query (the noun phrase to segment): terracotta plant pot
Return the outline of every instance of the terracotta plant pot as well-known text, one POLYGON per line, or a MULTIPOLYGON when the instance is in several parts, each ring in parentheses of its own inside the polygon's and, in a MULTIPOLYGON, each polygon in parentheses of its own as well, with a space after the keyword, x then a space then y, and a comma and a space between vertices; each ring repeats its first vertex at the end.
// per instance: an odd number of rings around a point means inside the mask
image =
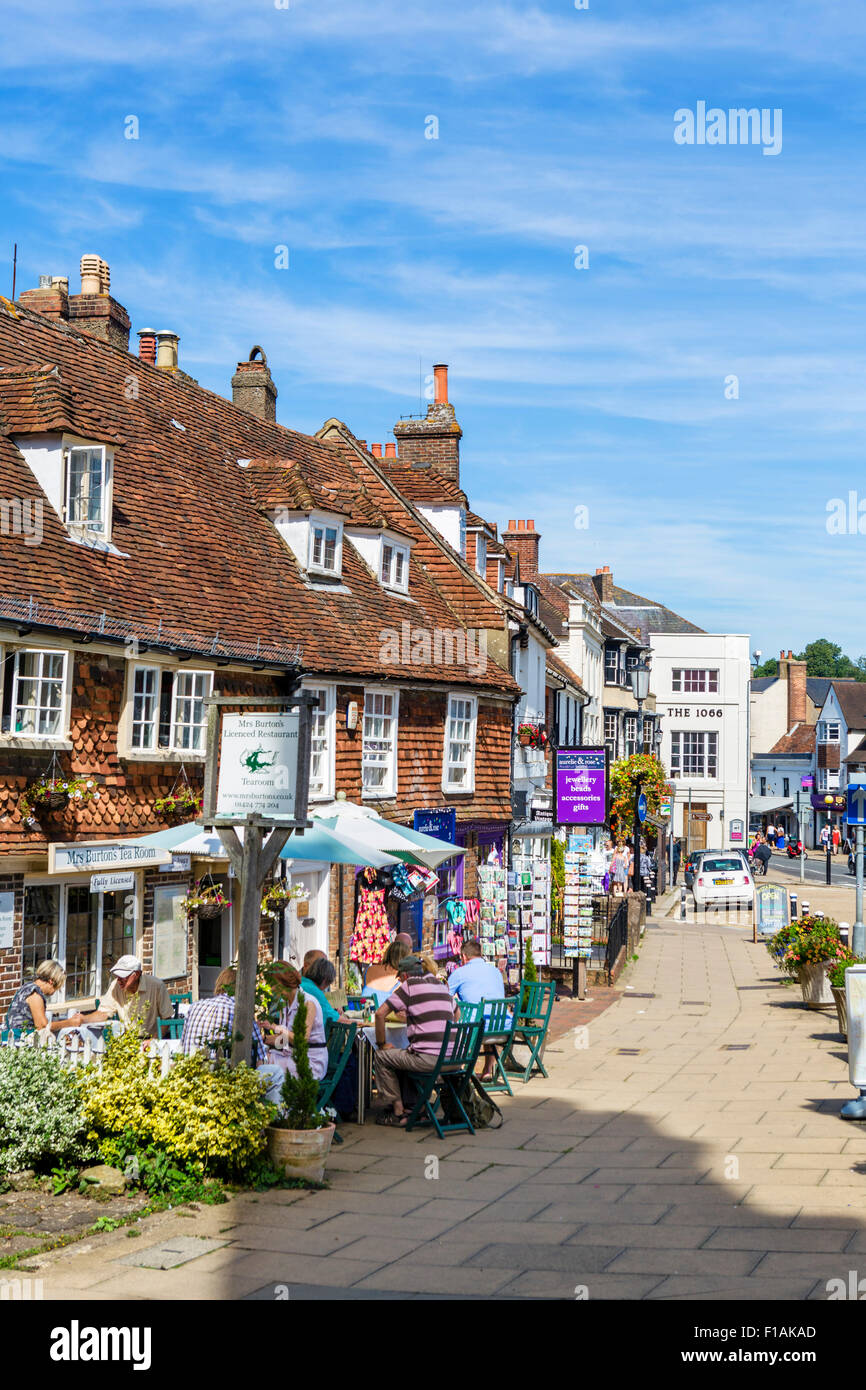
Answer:
POLYGON ((518 736, 519 744, 522 746, 530 746, 532 735, 528 733, 519 733, 518 736))
POLYGON ((829 962, 814 962, 799 967, 798 978, 802 991, 804 1004, 809 1008, 816 1009, 834 1008, 834 999, 829 980, 829 962))
POLYGON ((836 1007, 840 1032, 843 1038, 847 1040, 848 1034, 847 1007, 846 993, 845 989, 831 986, 832 992, 836 1007))
POLYGON ((323 1179, 325 1168, 335 1129, 334 1123, 320 1129, 296 1131, 272 1126, 266 1128, 268 1154, 274 1166, 281 1169, 286 1177, 295 1178, 321 1183, 323 1179))

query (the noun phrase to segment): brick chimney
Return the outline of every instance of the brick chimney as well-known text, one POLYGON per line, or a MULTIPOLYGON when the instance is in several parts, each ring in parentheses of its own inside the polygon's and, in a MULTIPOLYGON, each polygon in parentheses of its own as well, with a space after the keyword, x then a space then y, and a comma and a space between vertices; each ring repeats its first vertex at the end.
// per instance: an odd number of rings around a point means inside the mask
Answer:
POLYGON ((81 281, 81 294, 70 297, 68 303, 70 323, 90 336, 125 351, 129 350, 130 319, 125 308, 110 295, 110 270, 108 264, 99 256, 88 254, 81 257, 80 265, 81 281))
POLYGON ((454 408, 448 401, 447 364, 435 364, 434 369, 435 394, 433 403, 428 404, 426 418, 405 418, 398 420, 393 431, 398 442, 401 461, 413 467, 429 467, 459 483, 459 447, 462 431, 456 419, 454 408))
POLYGON ((789 731, 795 724, 807 722, 808 707, 807 690, 807 662, 793 658, 792 650, 788 650, 787 655, 784 651, 780 652, 779 665, 779 678, 787 682, 787 726, 789 731))
POLYGON ((19 304, 31 311, 55 320, 68 320, 69 316, 68 290, 69 286, 68 278, 44 275, 40 275, 38 288, 23 291, 19 297, 19 304))
POLYGON ((604 604, 612 604, 614 599, 613 588, 613 578, 609 566, 604 566, 596 569, 595 575, 591 579, 600 602, 604 604))
POLYGON ((276 418, 276 407, 277 389, 273 382, 264 351, 260 346, 254 346, 250 352, 248 361, 238 363, 237 371, 232 378, 232 398, 234 405, 263 421, 274 422, 276 418))
POLYGON ((536 531, 534 520, 510 520, 506 531, 502 532, 502 539, 508 550, 518 556, 521 580, 531 580, 539 574, 539 555, 540 533, 536 531))

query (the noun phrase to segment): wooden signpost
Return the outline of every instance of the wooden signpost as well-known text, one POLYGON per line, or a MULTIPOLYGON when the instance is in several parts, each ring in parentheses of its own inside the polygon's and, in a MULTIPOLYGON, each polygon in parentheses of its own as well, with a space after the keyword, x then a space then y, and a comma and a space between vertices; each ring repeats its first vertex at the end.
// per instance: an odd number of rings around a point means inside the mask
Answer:
POLYGON ((197 823, 215 826, 241 887, 241 906, 237 945, 238 973, 236 983, 232 1064, 251 1063, 262 890, 291 832, 312 827, 307 818, 312 716, 318 697, 300 689, 283 697, 222 696, 218 692, 204 700, 209 709, 202 817, 197 823), (243 825, 243 841, 236 832, 243 825))

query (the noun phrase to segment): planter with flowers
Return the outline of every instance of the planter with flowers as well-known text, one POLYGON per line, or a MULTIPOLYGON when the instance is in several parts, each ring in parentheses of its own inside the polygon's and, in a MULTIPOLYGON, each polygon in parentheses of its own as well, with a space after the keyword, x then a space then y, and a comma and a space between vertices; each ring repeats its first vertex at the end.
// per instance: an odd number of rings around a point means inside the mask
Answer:
POLYGON ((840 957, 832 967, 829 976, 830 985, 837 1012, 840 1031, 846 1041, 848 1036, 847 1003, 845 985, 845 972, 849 967, 860 964, 866 964, 866 959, 858 957, 847 951, 844 957, 840 957))
POLYGON ((154 809, 158 815, 173 824, 181 824, 187 821, 194 820, 202 814, 202 795, 186 784, 154 802, 154 809))
POLYGON ((805 1006, 814 1009, 833 1008, 835 1003, 831 988, 829 975, 832 968, 848 957, 849 953, 841 938, 837 924, 831 918, 809 914, 799 918, 767 941, 767 948, 778 967, 791 978, 799 980, 805 1006))
POLYGON ((544 726, 527 723, 521 723, 518 727, 517 733, 518 741, 521 746, 535 748, 545 748, 548 743, 548 737, 544 726))
POLYGON ((200 919, 209 919, 220 915, 230 904, 230 899, 208 874, 206 877, 196 882, 193 889, 180 902, 188 916, 197 915, 200 919))
POLYGON ((80 806, 99 799, 99 790, 94 780, 86 777, 68 777, 44 774, 29 785, 19 800, 18 807, 27 826, 35 826, 39 815, 62 809, 69 805, 80 806))

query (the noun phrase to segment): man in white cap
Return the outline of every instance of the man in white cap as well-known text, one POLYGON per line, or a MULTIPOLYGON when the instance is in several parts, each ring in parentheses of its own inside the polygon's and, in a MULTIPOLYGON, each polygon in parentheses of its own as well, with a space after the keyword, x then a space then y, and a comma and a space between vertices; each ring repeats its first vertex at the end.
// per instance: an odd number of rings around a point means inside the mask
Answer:
POLYGON ((86 1022, 91 1023, 117 1017, 125 1026, 134 1021, 139 1023, 145 1036, 155 1037, 157 1033, 157 1019, 172 1017, 172 1007, 167 987, 163 981, 143 973, 142 962, 131 954, 120 957, 110 971, 112 980, 107 992, 100 1001, 100 1011, 87 1016, 86 1022))

